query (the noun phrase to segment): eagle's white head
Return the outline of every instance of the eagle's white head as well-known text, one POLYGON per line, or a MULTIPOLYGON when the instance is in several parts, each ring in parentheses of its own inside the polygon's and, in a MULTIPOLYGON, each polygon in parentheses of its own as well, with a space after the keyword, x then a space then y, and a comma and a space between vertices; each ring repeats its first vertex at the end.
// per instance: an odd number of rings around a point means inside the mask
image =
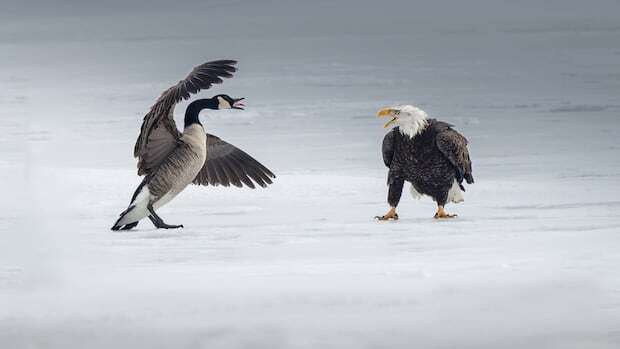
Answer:
POLYGON ((424 130, 428 123, 428 116, 426 112, 412 105, 398 105, 400 106, 395 106, 383 108, 376 114, 380 117, 384 117, 388 116, 392 118, 383 126, 386 128, 392 125, 397 125, 402 133, 412 138, 424 130))

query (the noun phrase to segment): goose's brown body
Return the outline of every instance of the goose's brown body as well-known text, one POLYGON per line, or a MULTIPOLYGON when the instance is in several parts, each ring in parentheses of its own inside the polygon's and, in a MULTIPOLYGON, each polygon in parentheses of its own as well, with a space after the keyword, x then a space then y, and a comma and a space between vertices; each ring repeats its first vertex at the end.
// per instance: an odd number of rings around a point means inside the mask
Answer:
POLYGON ((179 228, 183 225, 168 225, 156 214, 155 210, 167 204, 191 183, 201 185, 247 186, 255 189, 254 182, 263 187, 267 186, 275 176, 271 171, 243 151, 213 135, 206 134, 199 118, 200 111, 204 109, 243 109, 240 101, 244 98, 234 99, 227 95, 218 95, 212 98, 195 100, 186 107, 184 133, 178 132, 173 113, 176 103, 187 98, 192 94, 222 82, 222 77, 232 77, 236 62, 231 60, 219 60, 205 63, 195 68, 185 79, 163 92, 144 118, 139 136, 134 147, 134 154, 138 159, 138 175, 145 175, 144 179, 133 195, 129 207, 123 212, 113 226, 111 230, 130 229, 136 226, 141 219, 149 217, 157 228, 179 228))
POLYGON ((151 202, 154 208, 156 209, 164 205, 175 197, 189 185, 192 183, 200 171, 203 167, 207 157, 206 134, 202 126, 198 124, 193 124, 185 129, 178 145, 151 175, 148 181, 148 187, 151 197, 151 202))

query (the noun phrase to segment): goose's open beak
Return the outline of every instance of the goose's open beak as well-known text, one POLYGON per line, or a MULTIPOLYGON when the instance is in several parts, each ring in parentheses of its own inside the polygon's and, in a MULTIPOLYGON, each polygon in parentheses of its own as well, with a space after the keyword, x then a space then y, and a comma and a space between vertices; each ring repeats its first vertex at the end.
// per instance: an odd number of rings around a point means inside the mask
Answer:
POLYGON ((389 116, 393 118, 387 122, 384 126, 384 128, 387 128, 394 123, 397 119, 397 117, 393 116, 392 113, 392 109, 388 108, 384 108, 380 110, 379 111, 377 114, 378 117, 384 117, 389 116))
POLYGON ((240 99, 235 99, 233 104, 232 107, 234 109, 244 110, 245 105, 244 104, 242 101, 245 99, 243 98, 238 98, 240 99))

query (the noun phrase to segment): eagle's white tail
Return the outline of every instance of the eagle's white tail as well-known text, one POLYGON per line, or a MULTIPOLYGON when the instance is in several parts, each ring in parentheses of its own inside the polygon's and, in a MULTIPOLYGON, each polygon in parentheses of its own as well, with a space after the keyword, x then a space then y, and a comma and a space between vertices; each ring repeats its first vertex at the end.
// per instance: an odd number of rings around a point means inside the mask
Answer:
POLYGON ((448 193, 448 202, 459 203, 464 201, 463 192, 459 184, 455 179, 448 193))
MULTIPOLYGON (((460 187, 458 182, 455 179, 448 193, 448 202, 457 203, 463 202, 464 201, 463 192, 460 187)), ((423 195, 417 191, 413 185, 410 186, 410 190, 411 196, 415 199, 421 199, 423 195)))
POLYGON ((418 200, 422 198, 423 194, 419 193, 411 183, 410 187, 410 191, 411 195, 413 198, 418 200))

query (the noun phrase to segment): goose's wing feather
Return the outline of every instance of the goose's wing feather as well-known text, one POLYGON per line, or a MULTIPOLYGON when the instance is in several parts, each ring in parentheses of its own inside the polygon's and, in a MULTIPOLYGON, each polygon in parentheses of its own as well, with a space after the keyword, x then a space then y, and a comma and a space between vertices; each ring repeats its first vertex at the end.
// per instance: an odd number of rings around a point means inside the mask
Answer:
POLYGON ((138 158, 138 175, 148 174, 161 163, 164 158, 174 149, 181 135, 177 128, 173 116, 174 106, 182 100, 188 99, 190 95, 196 93, 202 89, 208 89, 214 84, 222 83, 222 78, 230 78, 236 70, 234 66, 237 62, 233 60, 218 60, 205 63, 194 68, 187 77, 163 92, 145 116, 141 128, 140 134, 134 147, 134 156, 138 158))
MULTIPOLYGON (((161 164, 172 152, 176 148, 180 141, 180 133, 176 128, 172 115, 162 119, 162 122, 155 123, 149 130, 145 145, 137 155, 139 159, 138 168, 138 175, 149 174, 161 164)), ((171 109, 169 114, 173 114, 171 109)))
POLYGON ((228 186, 233 185, 239 187, 244 185, 253 189, 255 188, 255 183, 262 187, 265 187, 270 184, 275 176, 270 170, 246 153, 240 149, 222 140, 218 137, 207 133, 207 158, 201 170, 192 183, 199 185, 211 185, 215 186, 219 185, 228 186))

